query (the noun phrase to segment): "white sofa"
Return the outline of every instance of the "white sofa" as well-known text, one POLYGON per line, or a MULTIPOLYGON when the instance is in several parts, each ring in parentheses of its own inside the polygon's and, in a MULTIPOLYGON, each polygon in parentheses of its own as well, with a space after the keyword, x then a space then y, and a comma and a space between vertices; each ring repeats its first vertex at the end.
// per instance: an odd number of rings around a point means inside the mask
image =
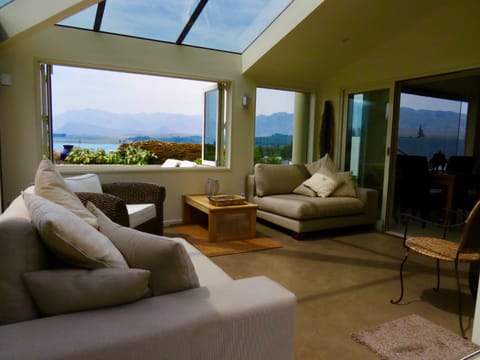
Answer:
POLYGON ((291 292, 264 276, 233 280, 209 259, 184 240, 179 238, 166 238, 184 246, 194 266, 200 286, 187 290, 146 298, 120 305, 39 318, 34 310, 35 306, 22 279, 22 272, 37 270, 41 263, 38 259, 51 256, 41 243, 39 234, 27 215, 21 198, 17 198, 0 217, 0 353, 0 359, 174 359, 293 359, 294 341, 295 297, 291 292), (19 308, 26 304, 34 309, 23 315, 19 308))

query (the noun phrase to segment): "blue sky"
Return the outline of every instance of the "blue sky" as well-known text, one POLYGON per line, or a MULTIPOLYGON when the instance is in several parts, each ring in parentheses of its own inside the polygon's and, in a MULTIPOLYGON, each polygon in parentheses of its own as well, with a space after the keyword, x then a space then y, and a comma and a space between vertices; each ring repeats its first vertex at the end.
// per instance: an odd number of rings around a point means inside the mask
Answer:
MULTIPOLYGON (((94 70, 54 65, 52 78, 53 88, 52 104, 54 117, 68 110, 95 109, 116 113, 153 113, 157 112, 170 113, 181 113, 191 115, 203 114, 203 90, 215 84, 211 82, 184 80, 160 77, 100 70, 94 70)), ((277 112, 293 112, 293 93, 288 91, 277 91, 259 88, 257 96, 258 102, 257 113, 265 115, 277 112)))

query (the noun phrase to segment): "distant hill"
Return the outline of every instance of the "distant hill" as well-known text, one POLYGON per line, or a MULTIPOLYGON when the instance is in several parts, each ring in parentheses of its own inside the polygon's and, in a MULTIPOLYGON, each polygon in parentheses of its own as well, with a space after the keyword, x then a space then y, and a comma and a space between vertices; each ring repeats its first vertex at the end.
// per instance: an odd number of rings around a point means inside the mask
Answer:
MULTIPOLYGON (((177 142, 193 141, 198 142, 203 130, 201 115, 170 114, 166 113, 153 113, 121 114, 89 109, 71 111, 55 116, 53 120, 53 132, 59 136, 70 138, 82 135, 88 137, 97 136, 112 137, 120 140, 127 139, 153 138, 168 141, 177 139, 177 142)), ((410 108, 402 107, 400 111, 401 123, 399 137, 417 137, 420 124, 422 128, 424 137, 430 137, 443 136, 447 133, 456 135, 458 124, 458 114, 454 112, 444 111, 416 110, 410 108)), ((282 112, 266 115, 257 115, 255 125, 256 143, 261 144, 271 143, 277 140, 280 145, 290 140, 286 136, 293 136, 293 114, 282 112)), ((465 115, 461 115, 462 119, 460 132, 465 132, 465 115)))
POLYGON ((53 131, 56 133, 63 133, 69 135, 95 135, 121 136, 126 137, 130 136, 170 134, 195 135, 202 134, 202 117, 198 115, 170 114, 166 113, 151 113, 121 114, 89 109, 68 111, 53 118, 53 131))
POLYGON ((464 133, 466 124, 466 114, 461 114, 460 130, 458 127, 458 118, 459 116, 457 112, 445 111, 417 110, 405 107, 400 108, 400 117, 399 136, 404 137, 417 137, 420 125, 422 126, 423 136, 427 137, 444 136, 448 134, 456 134, 459 129, 460 133, 464 133))
MULTIPOLYGON (((182 137, 195 135, 201 136, 203 129, 203 116, 165 113, 151 113, 121 114, 89 109, 68 111, 53 118, 53 132, 65 136, 92 135, 99 135, 126 138, 130 138, 146 136, 157 138, 161 138, 178 136, 182 137)), ((291 135, 293 131, 293 114, 282 112, 269 115, 259 115, 256 119, 256 134, 261 137, 276 134, 284 134, 291 135)))

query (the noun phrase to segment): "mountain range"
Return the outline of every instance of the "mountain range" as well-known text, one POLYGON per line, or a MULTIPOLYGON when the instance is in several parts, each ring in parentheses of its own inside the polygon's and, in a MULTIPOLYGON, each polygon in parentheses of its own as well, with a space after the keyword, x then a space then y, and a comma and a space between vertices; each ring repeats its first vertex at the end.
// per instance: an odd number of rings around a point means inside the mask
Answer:
MULTIPOLYGON (((162 137, 169 136, 202 136, 202 115, 173 114, 169 113, 149 113, 121 114, 89 109, 68 111, 54 117, 53 122, 53 133, 69 136, 77 136, 84 135, 97 136, 101 135, 122 138, 140 136, 162 137)), ((448 111, 415 110, 410 108, 402 107, 400 111, 400 136, 417 136, 420 124, 425 136, 437 135, 456 134, 459 126, 457 113, 448 111)), ((276 134, 293 135, 293 113, 279 112, 268 115, 260 115, 256 117, 255 131, 256 137, 268 137, 276 134)), ((465 132, 465 115, 461 114, 460 133, 465 132)))

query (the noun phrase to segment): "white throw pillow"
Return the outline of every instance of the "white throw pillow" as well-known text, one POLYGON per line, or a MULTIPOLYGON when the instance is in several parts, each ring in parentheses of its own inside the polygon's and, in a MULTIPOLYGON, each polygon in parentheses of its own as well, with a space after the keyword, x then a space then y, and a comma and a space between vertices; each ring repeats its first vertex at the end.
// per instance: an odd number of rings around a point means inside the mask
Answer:
POLYGON ((64 178, 65 183, 70 190, 74 192, 84 192, 103 193, 101 183, 97 174, 88 173, 86 174, 64 178))
POLYGON ((327 197, 340 185, 340 181, 338 181, 336 174, 332 172, 326 168, 321 167, 318 171, 305 181, 303 183, 305 186, 313 190, 318 196, 323 198, 327 197))
POLYGON ((342 182, 338 187, 330 196, 333 197, 357 197, 356 186, 353 180, 353 175, 351 171, 346 171, 348 172, 340 172, 336 173, 338 179, 342 180, 342 182))
POLYGON ((47 159, 43 159, 40 163, 37 170, 35 178, 35 194, 40 196, 66 208, 95 228, 98 228, 98 223, 96 218, 89 212, 75 193, 68 188, 64 180, 51 161, 47 159))
POLYGON ((23 195, 25 203, 30 213, 33 223, 39 232, 44 242, 51 251, 62 260, 70 264, 81 267, 90 269, 106 267, 121 268, 128 268, 128 265, 122 255, 109 239, 70 211, 63 207, 38 195, 25 193, 23 195))

